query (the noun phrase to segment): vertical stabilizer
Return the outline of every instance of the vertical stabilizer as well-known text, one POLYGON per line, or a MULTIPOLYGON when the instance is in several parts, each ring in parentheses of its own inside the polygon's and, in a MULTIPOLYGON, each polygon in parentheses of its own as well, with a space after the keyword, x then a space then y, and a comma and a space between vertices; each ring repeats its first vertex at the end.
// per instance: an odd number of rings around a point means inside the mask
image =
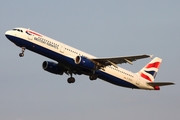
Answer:
POLYGON ((156 57, 151 61, 143 68, 137 73, 143 78, 150 82, 153 82, 155 78, 159 68, 162 61, 162 59, 157 57, 156 57))

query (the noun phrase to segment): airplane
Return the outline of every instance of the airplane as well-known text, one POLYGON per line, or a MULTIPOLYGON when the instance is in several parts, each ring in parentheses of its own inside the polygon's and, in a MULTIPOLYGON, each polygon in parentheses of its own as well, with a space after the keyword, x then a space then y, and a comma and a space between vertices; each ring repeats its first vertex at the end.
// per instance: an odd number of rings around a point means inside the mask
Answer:
POLYGON ((138 72, 134 73, 118 66, 118 64, 129 63, 130 65, 134 61, 150 57, 153 56, 145 54, 133 56, 113 57, 102 58, 98 58, 89 54, 74 48, 63 43, 50 38, 44 35, 29 29, 23 28, 18 27, 11 30, 5 31, 5 35, 9 40, 22 49, 22 52, 18 56, 23 57, 26 49, 44 56, 55 61, 44 61, 42 64, 42 68, 46 71, 54 74, 61 75, 66 74, 70 76, 67 80, 68 83, 74 83, 75 79, 72 75, 88 75, 90 80, 95 80, 98 78, 118 86, 134 89, 155 90, 160 90, 160 86, 172 85, 175 83, 169 82, 154 82, 157 73, 161 63, 163 59, 156 57, 153 59, 138 72))

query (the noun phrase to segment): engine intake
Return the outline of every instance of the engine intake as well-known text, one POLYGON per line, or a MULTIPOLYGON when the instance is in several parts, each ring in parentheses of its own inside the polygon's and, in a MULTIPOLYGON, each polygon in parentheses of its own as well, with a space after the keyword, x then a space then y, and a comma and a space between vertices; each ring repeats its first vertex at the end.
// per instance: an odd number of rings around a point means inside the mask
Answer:
POLYGON ((95 63, 89 59, 85 57, 81 56, 77 56, 75 59, 75 63, 80 66, 91 70, 94 70, 96 67, 95 63))
POLYGON ((64 72, 62 68, 60 67, 59 66, 57 63, 52 62, 48 61, 44 61, 42 64, 42 66, 44 70, 49 72, 55 74, 63 75, 63 71, 64 72))

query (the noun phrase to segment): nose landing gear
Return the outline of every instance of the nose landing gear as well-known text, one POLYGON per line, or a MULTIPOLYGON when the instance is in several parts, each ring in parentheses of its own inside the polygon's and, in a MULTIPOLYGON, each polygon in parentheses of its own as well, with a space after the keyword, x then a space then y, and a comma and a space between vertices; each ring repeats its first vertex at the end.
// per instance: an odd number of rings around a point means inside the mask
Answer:
POLYGON ((21 57, 25 56, 24 55, 25 47, 22 47, 22 51, 23 52, 19 53, 20 58, 21 57))

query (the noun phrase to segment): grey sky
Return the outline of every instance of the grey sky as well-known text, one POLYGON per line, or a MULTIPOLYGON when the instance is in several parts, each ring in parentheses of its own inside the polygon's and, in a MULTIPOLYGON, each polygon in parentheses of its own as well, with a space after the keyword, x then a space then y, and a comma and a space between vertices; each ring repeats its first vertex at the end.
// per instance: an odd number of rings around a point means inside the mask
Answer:
MULTIPOLYGON (((52 1, 48 0, 44 1, 30 0, 32 1, 17 0, 15 1, 5 0, 0 3, 1 26, 0 30, 1 46, 0 50, 1 58, 0 93, 0 120, 57 120, 61 119, 66 120, 109 120, 128 119, 126 120, 139 119, 143 119, 150 120, 154 119, 163 120, 176 119, 180 118, 179 74, 180 68, 179 61, 180 57, 179 53, 180 35, 180 1, 176 0, 135 0, 126 0, 122 1, 118 0, 85 0, 78 0, 74 1, 66 0, 52 1), (142 54, 153 54, 164 59, 155 81, 171 81, 177 84, 174 86, 162 87, 160 91, 154 91, 134 90, 115 86, 98 79, 99 80, 91 82, 87 76, 74 76, 76 80, 75 84, 68 85, 67 81, 68 75, 59 76, 48 73, 43 70, 41 66, 42 62, 49 59, 26 50, 24 58, 19 58, 18 54, 22 51, 4 37, 4 32, 15 27, 26 27, 74 47, 99 57, 106 57, 142 54)), ((139 71, 150 59, 135 61, 133 65, 125 64, 119 65, 134 72, 139 71)))

